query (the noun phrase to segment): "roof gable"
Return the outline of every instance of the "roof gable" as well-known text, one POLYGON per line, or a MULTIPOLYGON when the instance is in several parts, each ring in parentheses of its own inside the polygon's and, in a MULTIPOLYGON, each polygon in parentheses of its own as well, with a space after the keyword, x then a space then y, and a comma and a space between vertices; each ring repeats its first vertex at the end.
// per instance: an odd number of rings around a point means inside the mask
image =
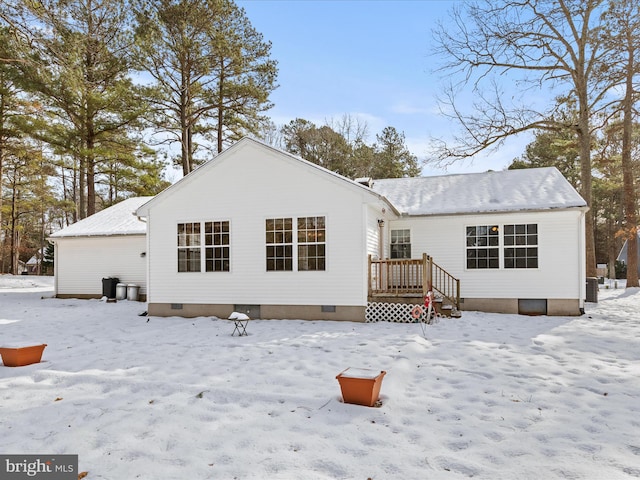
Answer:
POLYGON ((561 208, 586 207, 586 202, 555 167, 538 168, 426 177, 375 180, 372 189, 390 200, 401 213, 411 215, 429 215, 462 214, 557 209, 561 208))
MULTIPOLYGON (((269 153, 272 159, 277 159, 296 167, 301 167, 313 174, 328 181, 333 182, 376 201, 383 201, 392 212, 396 211, 393 205, 384 197, 370 188, 316 164, 307 161, 299 157, 266 144, 258 140, 249 137, 245 137, 234 144, 169 187, 139 208, 136 213, 140 216, 147 217, 150 208, 167 198, 180 189, 187 188, 201 176, 225 162, 239 159, 238 153, 245 149, 253 149, 258 153, 269 153)), ((242 170, 242 164, 237 167, 242 170)))
POLYGON ((138 218, 135 214, 136 209, 154 197, 149 196, 144 197, 136 197, 127 199, 75 223, 51 235, 50 238, 56 239, 57 238, 91 236, 130 235, 146 234, 146 223, 138 218))

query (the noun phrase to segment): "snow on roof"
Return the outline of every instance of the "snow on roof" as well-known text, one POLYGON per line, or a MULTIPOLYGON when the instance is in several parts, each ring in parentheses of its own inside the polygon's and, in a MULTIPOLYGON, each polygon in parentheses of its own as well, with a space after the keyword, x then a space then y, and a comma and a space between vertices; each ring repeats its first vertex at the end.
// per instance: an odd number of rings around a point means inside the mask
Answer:
POLYGON ((90 236, 129 235, 142 234, 146 234, 146 223, 138 219, 135 215, 137 208, 151 199, 151 195, 144 197, 136 197, 127 199, 75 223, 51 235, 51 238, 90 236))
POLYGON ((432 215, 550 209, 586 206, 586 202, 555 167, 537 168, 425 177, 375 180, 372 189, 384 196, 400 211, 409 215, 432 215))

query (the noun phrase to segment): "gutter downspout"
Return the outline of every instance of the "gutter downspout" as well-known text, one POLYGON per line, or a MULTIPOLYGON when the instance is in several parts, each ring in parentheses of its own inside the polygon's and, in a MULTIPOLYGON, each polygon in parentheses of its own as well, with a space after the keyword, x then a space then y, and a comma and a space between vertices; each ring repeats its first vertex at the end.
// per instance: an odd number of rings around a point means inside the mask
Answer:
POLYGON ((378 219, 378 226, 379 230, 378 237, 378 256, 380 260, 384 260, 384 219, 378 219))

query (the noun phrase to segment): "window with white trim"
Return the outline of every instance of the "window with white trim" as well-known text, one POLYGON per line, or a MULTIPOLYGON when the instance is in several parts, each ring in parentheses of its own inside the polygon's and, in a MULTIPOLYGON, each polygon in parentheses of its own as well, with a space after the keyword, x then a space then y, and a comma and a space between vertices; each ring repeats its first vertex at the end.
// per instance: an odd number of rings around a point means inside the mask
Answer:
POLYGON ((521 269, 538 268, 538 228, 537 224, 511 224, 503 226, 504 232, 503 236, 504 242, 504 269, 521 269))
POLYGON ((397 230, 391 230, 390 235, 390 259, 411 259, 411 240, 410 229, 399 229, 397 230))
POLYGON ((466 226, 466 269, 495 269, 499 268, 499 256, 500 252, 499 245, 499 227, 496 225, 483 225, 479 226, 466 226))
POLYGON ((199 221, 191 223, 178 223, 177 228, 178 262, 178 272, 201 272, 201 233, 199 221))
POLYGON ((210 221, 208 222, 199 222, 177 223, 178 272, 230 272, 230 232, 229 221, 210 221))
POLYGON ((298 217, 297 222, 298 258, 298 271, 325 271, 326 247, 326 241, 325 216, 318 216, 316 217, 298 217))
POLYGON ((293 271, 293 223, 292 218, 276 218, 274 219, 267 219, 265 223, 266 239, 266 271, 293 271))
POLYGON ((229 221, 204 222, 205 246, 205 272, 218 272, 222 271, 227 272, 230 270, 230 242, 229 221))
POLYGON ((266 219, 265 223, 266 245, 266 271, 293 271, 296 264, 298 271, 324 271, 326 267, 326 228, 324 216, 310 216, 293 218, 289 217, 266 219))

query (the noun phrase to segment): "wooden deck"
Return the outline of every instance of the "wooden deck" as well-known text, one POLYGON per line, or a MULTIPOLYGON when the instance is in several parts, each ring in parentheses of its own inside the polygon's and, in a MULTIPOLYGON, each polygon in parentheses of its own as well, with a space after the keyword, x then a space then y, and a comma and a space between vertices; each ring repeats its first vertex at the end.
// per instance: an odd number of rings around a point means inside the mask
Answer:
POLYGON ((415 303, 416 298, 423 299, 430 287, 433 289, 435 296, 443 298, 443 305, 450 304, 455 311, 460 311, 460 280, 454 277, 434 262, 432 257, 424 253, 421 259, 393 259, 375 260, 369 254, 369 289, 368 296, 370 301, 376 301, 381 298, 392 298, 399 303, 415 303))

